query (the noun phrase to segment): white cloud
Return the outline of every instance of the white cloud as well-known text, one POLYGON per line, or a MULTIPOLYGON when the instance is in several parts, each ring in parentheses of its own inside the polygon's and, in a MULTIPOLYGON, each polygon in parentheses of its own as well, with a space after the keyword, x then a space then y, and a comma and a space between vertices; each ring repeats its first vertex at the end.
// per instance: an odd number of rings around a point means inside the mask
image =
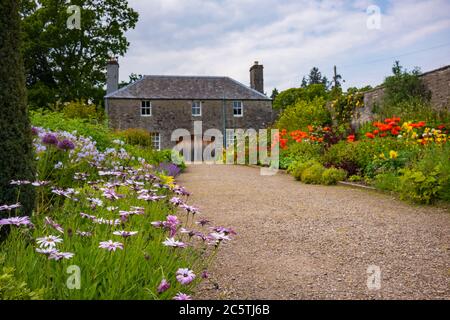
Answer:
MULTIPOLYGON (((130 5, 140 13, 140 20, 136 29, 127 34, 131 45, 129 52, 121 61, 121 78, 126 80, 128 73, 163 74, 227 75, 248 84, 248 68, 257 59, 265 65, 266 90, 276 87, 283 89, 298 85, 300 78, 316 65, 327 70, 321 70, 329 76, 333 63, 350 63, 355 59, 370 61, 387 53, 400 51, 418 43, 429 45, 427 38, 450 29, 450 2, 442 0, 422 1, 391 1, 383 12, 381 30, 367 30, 366 25, 367 16, 364 8, 372 2, 362 0, 352 1, 308 1, 288 0, 283 2, 272 0, 130 0, 130 5)), ((365 83, 361 74, 361 79, 354 79, 348 82, 365 83)), ((441 43, 449 39, 440 39, 441 43)))

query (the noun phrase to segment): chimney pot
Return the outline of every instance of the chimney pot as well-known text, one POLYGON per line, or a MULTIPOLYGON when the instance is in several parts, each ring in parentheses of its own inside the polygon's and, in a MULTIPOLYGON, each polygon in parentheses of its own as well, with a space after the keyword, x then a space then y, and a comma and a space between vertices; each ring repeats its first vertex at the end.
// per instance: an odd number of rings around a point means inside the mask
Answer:
POLYGON ((111 57, 107 64, 107 94, 109 94, 118 90, 119 76, 119 67, 118 58, 116 57, 111 57))
POLYGON ((255 90, 259 91, 260 93, 264 94, 264 82, 263 69, 263 65, 260 65, 258 61, 255 61, 253 66, 250 69, 250 87, 255 90))

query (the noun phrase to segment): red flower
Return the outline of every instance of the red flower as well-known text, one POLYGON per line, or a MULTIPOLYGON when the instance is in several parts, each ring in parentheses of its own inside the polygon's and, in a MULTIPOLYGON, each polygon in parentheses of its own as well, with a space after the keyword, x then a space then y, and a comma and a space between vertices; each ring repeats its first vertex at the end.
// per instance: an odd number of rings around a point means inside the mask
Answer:
POLYGON ((347 141, 350 142, 354 142, 355 140, 355 135, 350 135, 347 137, 347 141))
POLYGON ((365 134, 367 138, 372 139, 376 138, 375 137, 374 134, 373 134, 369 132, 365 134))

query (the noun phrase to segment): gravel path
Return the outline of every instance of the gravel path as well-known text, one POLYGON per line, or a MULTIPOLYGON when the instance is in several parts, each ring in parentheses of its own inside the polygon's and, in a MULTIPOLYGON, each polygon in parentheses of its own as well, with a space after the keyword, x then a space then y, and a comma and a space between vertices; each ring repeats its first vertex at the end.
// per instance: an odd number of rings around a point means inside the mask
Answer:
POLYGON ((232 226, 238 233, 234 240, 223 246, 211 271, 211 283, 204 282, 196 296, 201 299, 450 299, 450 211, 445 208, 413 206, 380 193, 344 187, 313 186, 301 184, 288 175, 281 173, 275 176, 261 176, 258 169, 242 166, 197 165, 189 167, 178 181, 193 193, 191 203, 201 207, 202 216, 211 219, 217 225, 232 226), (381 290, 369 290, 367 286, 368 275, 367 270, 370 265, 377 265, 381 270, 381 290), (218 283, 218 289, 214 287, 213 282, 218 283))

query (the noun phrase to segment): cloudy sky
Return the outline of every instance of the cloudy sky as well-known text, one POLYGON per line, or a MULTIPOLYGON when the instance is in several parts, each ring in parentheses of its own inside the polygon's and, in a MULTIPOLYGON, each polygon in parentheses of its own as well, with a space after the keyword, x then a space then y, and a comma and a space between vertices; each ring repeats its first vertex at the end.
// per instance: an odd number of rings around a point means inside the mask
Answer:
POLYGON ((229 76, 245 84, 249 83, 249 68, 255 60, 265 65, 265 88, 268 93, 275 87, 281 90, 299 85, 302 77, 315 65, 330 79, 332 75, 333 65, 337 65, 338 71, 346 81, 345 87, 352 86, 377 85, 389 74, 394 60, 399 59, 408 70, 418 65, 424 72, 450 64, 450 0, 417 1, 413 0, 391 1, 376 1, 356 0, 352 1, 254 0, 129 0, 130 6, 139 12, 140 18, 136 28, 126 34, 131 44, 126 56, 120 59, 121 80, 128 80, 129 73, 176 75, 220 75, 229 76), (380 19, 375 11, 366 9, 374 5, 380 9, 380 19))

